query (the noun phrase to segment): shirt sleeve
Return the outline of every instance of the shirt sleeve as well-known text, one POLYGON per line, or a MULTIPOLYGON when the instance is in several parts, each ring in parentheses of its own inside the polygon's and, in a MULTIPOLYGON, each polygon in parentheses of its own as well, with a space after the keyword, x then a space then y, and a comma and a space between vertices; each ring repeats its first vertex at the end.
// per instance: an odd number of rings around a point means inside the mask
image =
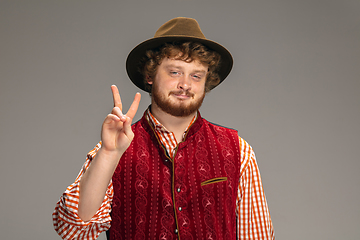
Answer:
POLYGON ((275 235, 263 187, 258 166, 254 152, 250 145, 239 136, 240 144, 241 165, 238 191, 237 208, 238 223, 237 223, 239 239, 266 240, 275 239, 275 235))
POLYGON ((113 196, 113 186, 111 180, 109 184, 103 201, 99 209, 90 221, 85 222, 80 219, 78 215, 79 191, 79 184, 83 175, 90 165, 93 158, 101 147, 101 142, 96 145, 94 149, 88 153, 86 160, 81 170, 74 183, 70 185, 62 195, 57 203, 54 211, 52 215, 54 228, 57 233, 64 239, 87 239, 85 240, 96 239, 100 234, 100 233, 109 229, 111 225, 111 219, 110 215, 113 196))

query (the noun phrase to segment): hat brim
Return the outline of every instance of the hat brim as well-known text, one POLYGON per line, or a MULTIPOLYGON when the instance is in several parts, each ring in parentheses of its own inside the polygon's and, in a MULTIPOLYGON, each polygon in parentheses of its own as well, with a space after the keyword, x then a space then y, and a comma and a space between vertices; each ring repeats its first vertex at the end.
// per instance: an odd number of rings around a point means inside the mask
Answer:
POLYGON ((220 82, 215 86, 211 87, 213 88, 220 84, 227 77, 231 70, 233 65, 233 59, 230 53, 226 48, 219 44, 213 41, 206 39, 192 37, 180 36, 168 36, 164 37, 158 37, 149 39, 141 43, 134 48, 129 54, 126 61, 126 69, 129 77, 134 84, 141 89, 148 92, 150 91, 146 90, 144 78, 138 69, 140 61, 145 55, 146 51, 150 49, 154 49, 164 44, 164 43, 173 42, 191 41, 200 43, 206 46, 211 50, 215 51, 220 54, 221 58, 220 65, 218 72, 220 78, 220 82))

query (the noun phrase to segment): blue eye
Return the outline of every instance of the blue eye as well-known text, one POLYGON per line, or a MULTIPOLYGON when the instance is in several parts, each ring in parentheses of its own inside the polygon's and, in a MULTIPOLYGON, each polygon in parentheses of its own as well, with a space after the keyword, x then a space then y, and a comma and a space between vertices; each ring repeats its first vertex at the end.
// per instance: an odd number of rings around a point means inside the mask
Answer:
POLYGON ((201 75, 193 75, 193 78, 197 80, 201 80, 202 76, 201 78, 201 75))

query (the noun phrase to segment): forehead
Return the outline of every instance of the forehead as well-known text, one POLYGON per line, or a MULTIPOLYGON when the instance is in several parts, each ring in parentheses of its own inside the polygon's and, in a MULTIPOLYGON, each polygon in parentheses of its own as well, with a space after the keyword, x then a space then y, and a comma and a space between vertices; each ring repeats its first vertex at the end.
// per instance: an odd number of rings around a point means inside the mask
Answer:
POLYGON ((207 72, 208 68, 208 66, 207 65, 202 63, 198 60, 187 61, 178 59, 170 58, 164 58, 160 64, 161 67, 163 67, 167 68, 172 67, 182 69, 186 69, 198 71, 203 71, 207 72))

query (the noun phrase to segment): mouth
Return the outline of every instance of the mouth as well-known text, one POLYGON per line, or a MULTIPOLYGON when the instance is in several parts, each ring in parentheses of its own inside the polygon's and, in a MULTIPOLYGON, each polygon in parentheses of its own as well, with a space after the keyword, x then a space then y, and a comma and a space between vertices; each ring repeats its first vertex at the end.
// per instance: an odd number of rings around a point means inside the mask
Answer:
POLYGON ((169 96, 172 95, 176 97, 177 98, 185 100, 186 99, 193 98, 194 96, 194 94, 187 91, 173 91, 169 93, 169 96))
POLYGON ((185 95, 180 95, 174 94, 175 97, 183 100, 191 98, 189 96, 185 95))

